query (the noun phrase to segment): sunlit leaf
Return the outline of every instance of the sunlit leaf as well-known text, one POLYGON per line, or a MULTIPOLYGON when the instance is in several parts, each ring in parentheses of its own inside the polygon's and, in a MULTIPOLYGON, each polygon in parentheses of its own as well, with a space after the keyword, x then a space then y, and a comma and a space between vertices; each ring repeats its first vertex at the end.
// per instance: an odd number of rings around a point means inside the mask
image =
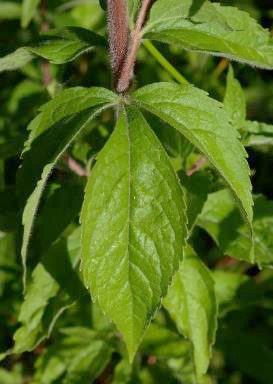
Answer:
POLYGON ((177 129, 205 155, 223 178, 231 189, 243 212, 251 232, 252 230, 252 205, 251 186, 249 176, 249 168, 246 159, 246 152, 239 139, 239 135, 235 128, 229 123, 228 117, 222 108, 222 104, 208 97, 206 93, 190 85, 179 85, 168 83, 156 83, 144 87, 138 90, 134 94, 134 98, 139 105, 153 113, 177 129))
POLYGON ((183 255, 182 247, 186 236, 183 194, 177 178, 165 151, 139 111, 130 108, 121 114, 113 134, 100 154, 87 186, 82 214, 82 269, 85 285, 90 289, 93 299, 98 301, 101 308, 114 322, 122 333, 128 349, 130 360, 132 360, 143 334, 166 292, 172 277, 176 270, 183 255))
POLYGON ((179 46, 183 48, 208 53, 213 55, 224 56, 245 63, 263 68, 273 69, 273 40, 269 31, 263 28, 245 12, 230 6, 225 6, 207 1, 203 2, 200 7, 195 7, 193 3, 201 3, 190 0, 183 1, 177 0, 159 0, 154 3, 150 13, 150 18, 144 30, 144 37, 179 46))

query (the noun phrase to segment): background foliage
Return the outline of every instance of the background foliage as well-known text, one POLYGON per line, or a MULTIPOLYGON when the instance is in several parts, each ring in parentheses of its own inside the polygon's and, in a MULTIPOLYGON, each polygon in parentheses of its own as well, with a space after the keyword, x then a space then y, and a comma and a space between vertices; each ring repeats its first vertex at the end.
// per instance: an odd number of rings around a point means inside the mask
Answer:
MULTIPOLYGON (((210 96, 224 103, 225 108, 240 131, 249 156, 254 197, 254 245, 256 260, 263 269, 249 263, 251 247, 246 235, 248 229, 221 179, 202 155, 175 130, 156 118, 147 111, 145 117, 163 144, 183 181, 189 208, 190 246, 186 249, 185 271, 178 274, 166 298, 144 337, 133 364, 129 364, 121 336, 91 299, 83 284, 79 270, 80 248, 79 218, 86 179, 98 154, 112 133, 115 115, 108 108, 90 122, 84 113, 68 121, 57 100, 60 92, 66 89, 67 109, 72 113, 82 109, 77 97, 84 101, 85 108, 95 113, 99 107, 97 94, 84 93, 80 88, 69 92, 69 87, 82 86, 111 87, 111 74, 105 40, 89 34, 82 34, 77 27, 94 31, 102 36, 106 34, 105 12, 97 0, 2 1, 0 5, 0 58, 20 48, 19 55, 0 62, 2 70, 8 67, 15 70, 1 73, 0 114, 0 350, 3 354, 0 371, 0 384, 39 383, 195 383, 197 370, 201 374, 196 383, 243 384, 273 384, 273 273, 270 268, 273 264, 273 154, 273 127, 255 122, 273 123, 273 91, 272 72, 237 63, 230 67, 227 59, 216 58, 203 53, 186 51, 176 45, 154 44, 164 56, 191 84, 209 92, 210 96), (57 144, 49 157, 54 171, 50 176, 42 198, 28 251, 28 280, 24 296, 22 279, 23 271, 19 249, 22 242, 21 210, 31 187, 35 186, 43 171, 44 183, 51 169, 47 168, 49 148, 40 143, 37 150, 25 155, 26 168, 20 168, 22 151, 28 149, 37 134, 35 123, 43 130, 55 123, 54 116, 63 113, 61 127, 67 135, 66 151, 59 156, 58 139, 59 130, 49 139, 57 144), (199 323, 200 335, 195 322, 185 317, 185 313, 195 313, 201 306, 207 306, 203 321, 199 323), (209 369, 206 374, 211 345, 215 338, 215 294, 218 304, 218 329, 209 369), (183 298, 194 295, 188 306, 181 308, 176 301, 178 293, 183 298), (54 37, 46 37, 37 45, 40 33, 57 28, 54 37), (84 126, 79 136, 70 144, 78 123, 84 126), (54 96, 54 102, 40 108, 54 96), (89 41, 93 41, 96 48, 91 50, 89 41), (31 135, 26 129, 31 120, 31 135), (199 288, 205 280, 205 289, 199 288), (205 341, 201 334, 209 335, 205 341), (197 173, 193 167, 200 165, 197 173)), ((173 77, 154 58, 147 46, 141 46, 136 66, 136 84, 140 87, 153 82, 166 81, 174 83, 173 77)), ((244 10, 266 28, 272 27, 273 10, 271 1, 220 1, 244 10)), ((99 97, 110 105, 115 96, 106 90, 99 97)), ((139 101, 145 104, 145 90, 135 94, 139 101)), ((44 189, 41 182, 36 188, 37 195, 44 189)))

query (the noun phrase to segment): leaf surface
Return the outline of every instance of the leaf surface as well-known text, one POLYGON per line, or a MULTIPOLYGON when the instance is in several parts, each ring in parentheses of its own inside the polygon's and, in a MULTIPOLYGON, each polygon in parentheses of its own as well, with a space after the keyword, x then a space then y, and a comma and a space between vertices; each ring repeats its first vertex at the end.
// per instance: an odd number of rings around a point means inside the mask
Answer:
MULTIPOLYGON (((33 142, 32 147, 25 155, 22 167, 18 172, 17 181, 18 190, 20 191, 20 201, 21 205, 25 205, 22 222, 24 227, 22 246, 21 252, 24 269, 24 282, 26 278, 26 263, 27 251, 33 224, 41 196, 49 176, 56 163, 71 143, 76 136, 89 122, 93 118, 105 107, 105 99, 98 98, 97 105, 92 101, 93 108, 88 108, 81 112, 59 121, 41 135, 33 142)), ((65 101, 62 106, 65 110, 65 101)))
POLYGON ((100 46, 105 47, 106 45, 105 39, 101 36, 89 30, 78 27, 66 27, 68 28, 49 31, 49 32, 41 37, 37 45, 26 47, 22 47, 4 57, 0 58, 0 72, 10 70, 15 70, 20 68, 29 62, 36 56, 44 58, 53 64, 63 64, 72 61, 80 55, 90 50, 95 46, 100 46))
MULTIPOLYGON (((249 237, 247 229, 240 217, 240 214, 228 190, 220 190, 220 191, 210 194, 201 214, 198 219, 197 224, 206 230, 212 237, 220 247, 224 254, 240 260, 244 260, 250 262, 252 261, 251 254, 252 243, 249 237)), ((254 200, 254 211, 253 228, 254 250, 255 262, 264 267, 273 265, 273 235, 272 231, 273 225, 273 202, 265 199, 263 196, 256 196, 254 200)))
POLYGON ((70 327, 61 330, 62 335, 54 344, 46 349, 37 360, 36 365, 36 372, 34 378, 34 383, 51 384, 55 383, 60 380, 64 384, 87 384, 94 382, 95 378, 99 375, 108 364, 112 353, 110 346, 93 330, 83 327, 70 327))
POLYGON ((232 66, 230 65, 227 78, 227 83, 225 95, 223 103, 225 110, 230 117, 233 123, 236 128, 241 128, 245 124, 246 116, 246 102, 244 92, 238 80, 234 76, 234 72, 232 66))
POLYGON ((40 3, 40 0, 23 0, 22 3, 21 27, 26 28, 28 26, 35 14, 40 3))
POLYGON ((21 5, 17 3, 11 2, 13 1, 1 1, 0 6, 0 20, 19 19, 21 15, 21 5))
POLYGON ((185 257, 175 277, 166 297, 163 302, 164 307, 168 310, 178 329, 183 335, 191 340, 194 348, 194 359, 197 377, 202 377, 206 372, 208 368, 211 355, 211 347, 215 340, 215 335, 217 327, 217 306, 216 297, 214 289, 214 281, 209 270, 194 253, 188 246, 185 252, 185 257))
POLYGON ((150 18, 144 30, 144 37, 161 41, 165 43, 174 44, 186 49, 194 50, 220 56, 224 56, 234 60, 263 68, 269 69, 273 69, 273 39, 269 31, 261 27, 249 14, 234 7, 228 6, 222 6, 219 4, 206 1, 199 7, 195 7, 193 0, 179 1, 181 0, 158 0, 153 6, 150 13, 150 18))
POLYGON ((156 83, 141 88, 134 93, 134 98, 140 106, 155 114, 163 120, 177 129, 205 155, 227 183, 239 204, 251 231, 252 231, 252 205, 251 186, 249 176, 249 168, 246 159, 246 152, 239 140, 239 135, 237 131, 229 122, 228 117, 222 108, 222 104, 208 97, 206 93, 190 85, 179 85, 168 83, 156 83))
POLYGON ((245 146, 252 146, 257 147, 266 145, 270 147, 273 145, 273 125, 261 122, 253 121, 246 121, 244 126, 243 128, 243 132, 245 136, 244 138, 244 142, 245 146))
POLYGON ((67 309, 78 299, 84 295, 85 290, 74 269, 78 265, 79 257, 78 257, 80 241, 80 231, 77 229, 66 238, 60 238, 42 258, 38 264, 34 269, 28 282, 25 296, 19 312, 19 319, 20 325, 13 336, 14 342, 13 348, 4 354, 0 356, 0 360, 7 355, 21 353, 35 349, 41 342, 49 337, 58 319, 63 313, 67 309))
POLYGON ((60 92, 50 101, 40 107, 40 112, 29 124, 27 128, 30 132, 29 136, 25 144, 24 152, 30 149, 32 141, 58 121, 73 114, 94 106, 103 105, 107 103, 114 103, 117 99, 117 95, 106 89, 98 87, 87 88, 83 87, 71 87, 60 92))
POLYGON ((112 320, 123 334, 131 362, 146 329, 166 292, 173 275, 177 269, 183 254, 183 246, 186 234, 183 194, 176 175, 166 153, 140 112, 130 107, 126 112, 121 112, 117 125, 111 137, 100 154, 87 186, 81 219, 82 223, 82 269, 85 285, 90 289, 93 299, 98 301, 101 308, 112 320))

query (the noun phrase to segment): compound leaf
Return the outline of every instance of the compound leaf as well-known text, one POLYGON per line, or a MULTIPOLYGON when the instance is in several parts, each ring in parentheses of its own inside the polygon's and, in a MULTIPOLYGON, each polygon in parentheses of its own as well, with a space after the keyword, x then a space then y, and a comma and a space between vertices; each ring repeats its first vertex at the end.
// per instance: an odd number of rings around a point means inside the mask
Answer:
POLYGON ((186 221, 183 194, 178 179, 165 151, 140 112, 130 107, 126 112, 122 111, 113 134, 100 154, 87 186, 82 213, 82 269, 85 285, 90 289, 93 299, 98 301, 101 308, 113 321, 123 334, 131 362, 144 332, 161 302, 161 298, 166 295, 168 286, 182 258, 184 241, 187 234, 185 225, 186 221))

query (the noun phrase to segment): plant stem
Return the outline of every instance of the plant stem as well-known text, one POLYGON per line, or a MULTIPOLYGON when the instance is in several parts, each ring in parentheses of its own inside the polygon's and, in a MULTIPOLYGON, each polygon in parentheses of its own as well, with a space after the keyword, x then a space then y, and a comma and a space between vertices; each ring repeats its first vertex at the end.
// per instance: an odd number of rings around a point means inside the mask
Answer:
POLYGON ((129 89, 134 70, 135 63, 136 59, 137 51, 139 47, 142 36, 141 30, 147 16, 148 11, 152 0, 143 0, 141 8, 139 12, 135 28, 133 32, 131 40, 128 51, 127 57, 119 78, 117 84, 116 88, 118 92, 125 92, 129 89))
POLYGON ((186 173, 187 176, 192 176, 196 173, 203 168, 203 167, 207 162, 207 158, 205 156, 201 156, 196 162, 186 173))
POLYGON ((189 84, 189 83, 184 76, 179 73, 170 63, 155 47, 149 40, 144 40, 143 44, 146 49, 156 60, 178 83, 183 84, 189 84))

